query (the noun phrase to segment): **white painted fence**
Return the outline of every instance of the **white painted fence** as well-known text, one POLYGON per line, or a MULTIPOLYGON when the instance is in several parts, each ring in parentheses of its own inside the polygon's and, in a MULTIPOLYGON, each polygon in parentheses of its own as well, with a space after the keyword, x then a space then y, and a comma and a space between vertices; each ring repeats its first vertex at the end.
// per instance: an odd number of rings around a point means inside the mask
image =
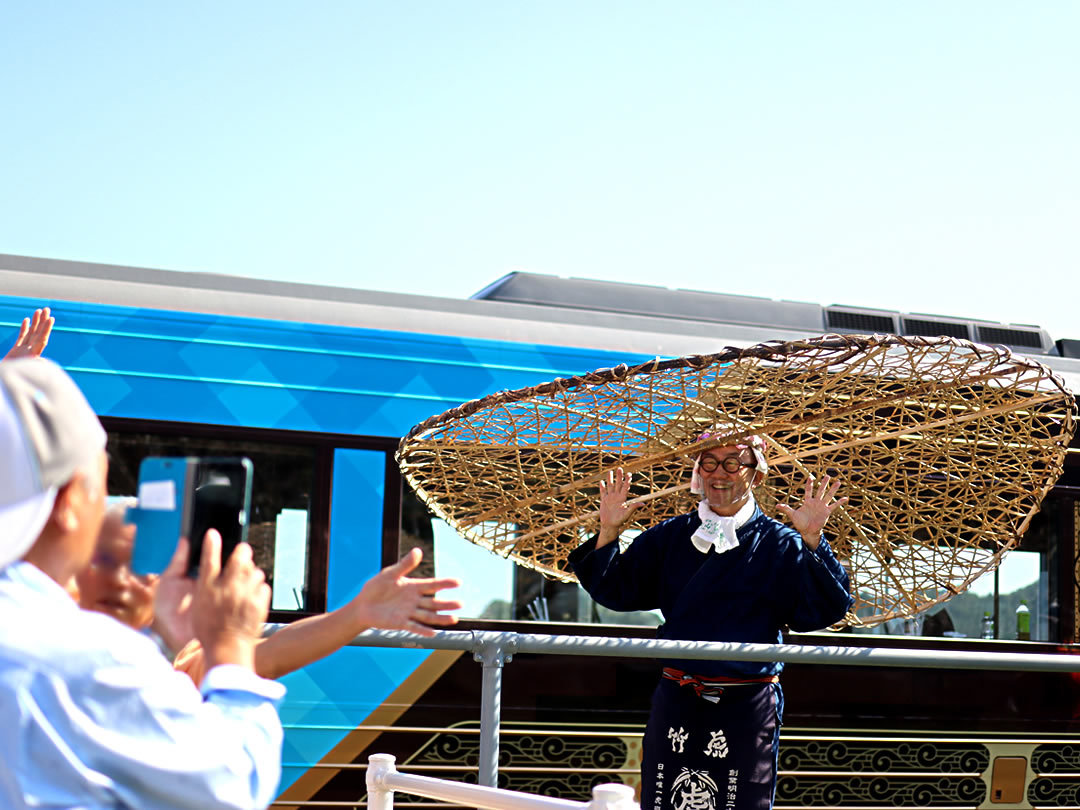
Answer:
POLYGON ((393 810, 393 791, 398 790, 414 795, 486 810, 639 810, 633 799, 633 787, 620 783, 604 784, 593 787, 593 798, 589 803, 518 792, 497 788, 403 773, 396 771, 394 755, 374 754, 369 757, 369 764, 366 777, 368 792, 368 810, 393 810))

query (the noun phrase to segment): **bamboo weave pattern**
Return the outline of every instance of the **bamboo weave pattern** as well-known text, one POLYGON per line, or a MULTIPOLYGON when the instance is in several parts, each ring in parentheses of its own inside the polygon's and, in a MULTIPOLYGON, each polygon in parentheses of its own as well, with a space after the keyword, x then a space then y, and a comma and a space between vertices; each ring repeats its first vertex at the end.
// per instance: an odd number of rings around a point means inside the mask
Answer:
POLYGON ((602 370, 471 401, 415 426, 401 442, 396 458, 405 477, 431 509, 472 542, 559 580, 573 581, 565 560, 570 550, 597 531, 598 480, 617 465, 632 472, 631 499, 641 503, 622 539, 696 505, 688 485, 694 455, 719 441, 697 442, 704 429, 738 438, 755 432, 767 440, 770 472, 755 494, 765 512, 774 516, 777 500, 797 505, 807 476, 838 475, 850 504, 833 514, 825 533, 852 576, 856 605, 846 622, 866 626, 913 615, 962 591, 1015 545, 1059 474, 1074 427, 1075 401, 1060 379, 1040 364, 1007 351, 952 338, 828 335, 810 340, 765 343, 743 349, 602 370))

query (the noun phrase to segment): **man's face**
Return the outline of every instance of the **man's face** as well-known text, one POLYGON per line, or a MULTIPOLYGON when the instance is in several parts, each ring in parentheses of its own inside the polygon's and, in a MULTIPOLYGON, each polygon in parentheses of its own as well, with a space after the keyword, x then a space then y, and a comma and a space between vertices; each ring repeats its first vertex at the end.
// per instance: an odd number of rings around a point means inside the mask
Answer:
POLYGON ((749 447, 723 446, 704 451, 698 459, 697 466, 704 490, 704 496, 713 512, 719 515, 732 516, 749 500, 756 475, 754 455, 749 447), (736 472, 728 472, 723 466, 726 459, 734 459, 746 466, 740 466, 736 472), (702 467, 702 461, 711 466, 707 459, 711 459, 718 463, 716 468, 711 472, 702 467))
POLYGON ((149 624, 153 617, 154 579, 136 576, 130 568, 136 526, 124 523, 117 513, 109 513, 104 519, 90 563, 76 576, 80 604, 85 609, 104 613, 136 629, 141 629, 149 624))
POLYGON ((101 450, 99 455, 89 468, 79 472, 67 486, 70 490, 65 495, 64 500, 70 514, 65 513, 64 522, 67 548, 75 571, 81 570, 87 565, 92 555, 105 514, 105 493, 108 465, 108 458, 105 450, 101 450))

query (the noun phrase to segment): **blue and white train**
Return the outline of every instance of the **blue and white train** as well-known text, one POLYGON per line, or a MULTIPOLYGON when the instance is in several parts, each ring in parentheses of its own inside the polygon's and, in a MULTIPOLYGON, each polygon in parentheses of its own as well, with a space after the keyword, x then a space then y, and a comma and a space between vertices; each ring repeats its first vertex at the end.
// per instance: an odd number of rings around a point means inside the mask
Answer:
MULTIPOLYGON (((36 307, 51 306, 58 323, 46 353, 72 373, 110 432, 111 492, 132 495, 139 458, 152 453, 244 454, 256 462, 251 533, 259 561, 274 584, 273 620, 283 621, 340 606, 373 574, 414 543, 423 544, 442 576, 471 552, 404 490, 392 454, 411 425, 469 399, 615 365, 837 332, 949 335, 1006 346, 1044 362, 1080 391, 1080 342, 1030 326, 512 273, 465 301, 16 256, 0 254, 0 342, 36 307)), ((1066 675, 794 667, 784 675, 788 701, 777 806, 1063 806, 1080 803, 1080 684, 1066 675), (995 764, 1001 756, 1023 757, 1021 796, 1014 803, 995 803, 995 764)), ((389 750, 411 769, 467 778, 475 764, 479 666, 457 652, 348 648, 287 677, 281 807, 363 805, 363 762, 375 750, 389 750)), ((508 666, 504 689, 503 782, 513 788, 585 796, 594 782, 634 778, 640 731, 655 671, 650 661, 526 657, 508 666)), ((1067 456, 1066 471, 1021 544, 1016 578, 956 606, 952 632, 942 637, 838 634, 829 643, 1079 654, 1080 446, 1067 456), (1030 643, 1011 640, 1011 612, 1023 594, 1036 616, 1030 643), (983 639, 982 609, 991 612, 994 639, 983 639)), ((648 635, 649 615, 620 619, 597 609, 580 593, 498 560, 465 563, 478 573, 461 626, 612 635, 648 635)))

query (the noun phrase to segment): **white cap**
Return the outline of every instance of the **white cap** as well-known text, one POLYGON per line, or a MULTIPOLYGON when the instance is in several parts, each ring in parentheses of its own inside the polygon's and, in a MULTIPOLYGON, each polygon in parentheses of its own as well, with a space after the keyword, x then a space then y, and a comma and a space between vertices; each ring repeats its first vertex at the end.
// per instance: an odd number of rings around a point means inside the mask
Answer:
POLYGON ((106 435, 97 417, 74 381, 57 364, 43 358, 33 357, 0 362, 0 569, 22 557, 39 536, 51 513, 58 489, 68 482, 78 470, 92 463, 105 445, 106 435))

